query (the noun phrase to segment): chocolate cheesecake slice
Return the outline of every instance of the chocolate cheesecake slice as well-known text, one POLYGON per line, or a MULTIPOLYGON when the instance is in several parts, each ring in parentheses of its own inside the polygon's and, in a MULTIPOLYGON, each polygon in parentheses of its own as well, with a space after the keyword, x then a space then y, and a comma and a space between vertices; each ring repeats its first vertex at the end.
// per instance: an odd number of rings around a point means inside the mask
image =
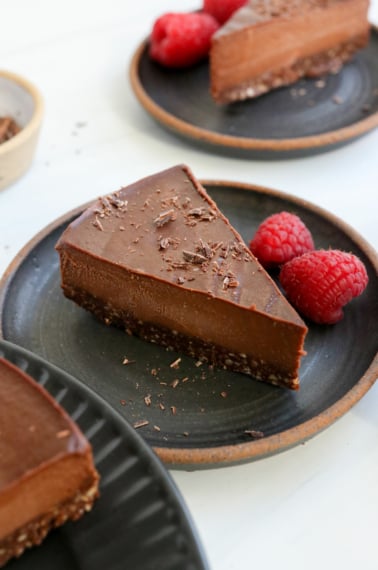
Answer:
POLYGON ((369 38, 370 25, 367 19, 369 0, 251 0, 239 10, 213 35, 210 53, 210 70, 211 94, 217 103, 226 103, 255 97, 273 89, 293 83, 302 77, 315 77, 329 73, 337 73, 344 63, 349 60, 356 51, 366 46, 369 38))
POLYGON ((98 495, 98 482, 99 478, 93 463, 91 447, 76 425, 50 395, 29 376, 7 360, 0 358, 0 568, 11 558, 20 556, 26 548, 40 544, 51 529, 61 525, 67 520, 75 520, 91 509, 94 501, 98 495))
POLYGON ((61 266, 61 281, 64 294, 108 324, 116 325, 146 340, 181 352, 219 367, 251 375, 258 379, 295 389, 299 387, 298 370, 307 328, 287 301, 187 166, 179 165, 146 178, 98 200, 65 230, 57 245, 61 266))

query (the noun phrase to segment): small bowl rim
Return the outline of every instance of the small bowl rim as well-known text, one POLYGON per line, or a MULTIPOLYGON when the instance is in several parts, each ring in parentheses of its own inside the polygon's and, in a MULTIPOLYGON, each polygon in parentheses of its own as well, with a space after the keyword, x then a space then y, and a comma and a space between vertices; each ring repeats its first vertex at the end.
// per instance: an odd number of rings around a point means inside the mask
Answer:
POLYGON ((8 140, 0 144, 0 157, 21 144, 26 140, 39 128, 42 119, 44 103, 41 93, 33 83, 24 77, 16 73, 4 69, 0 69, 0 77, 4 77, 22 87, 32 96, 34 103, 34 109, 31 117, 27 124, 14 136, 8 140))

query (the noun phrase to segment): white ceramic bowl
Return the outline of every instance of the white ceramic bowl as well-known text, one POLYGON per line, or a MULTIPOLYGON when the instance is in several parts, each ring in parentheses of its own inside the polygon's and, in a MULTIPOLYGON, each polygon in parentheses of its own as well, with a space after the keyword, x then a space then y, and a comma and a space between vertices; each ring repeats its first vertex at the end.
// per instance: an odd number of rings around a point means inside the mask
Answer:
POLYGON ((10 139, 0 144, 0 190, 5 188, 24 174, 31 164, 35 151, 41 126, 43 111, 43 101, 41 95, 36 87, 26 79, 11 72, 0 70, 0 117, 9 116, 13 118, 20 127, 20 132, 10 139))

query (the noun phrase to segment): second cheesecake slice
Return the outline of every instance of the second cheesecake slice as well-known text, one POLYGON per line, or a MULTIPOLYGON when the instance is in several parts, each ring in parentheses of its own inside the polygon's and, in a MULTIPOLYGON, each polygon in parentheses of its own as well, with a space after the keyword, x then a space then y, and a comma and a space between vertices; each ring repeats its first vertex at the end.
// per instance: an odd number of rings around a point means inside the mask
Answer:
POLYGON ((93 313, 107 324, 114 324, 148 341, 162 345, 226 369, 251 375, 257 379, 294 389, 299 387, 298 372, 307 330, 305 325, 249 250, 239 235, 206 192, 186 165, 178 165, 146 178, 98 200, 67 227, 57 244, 61 265, 62 288, 66 296, 93 313))

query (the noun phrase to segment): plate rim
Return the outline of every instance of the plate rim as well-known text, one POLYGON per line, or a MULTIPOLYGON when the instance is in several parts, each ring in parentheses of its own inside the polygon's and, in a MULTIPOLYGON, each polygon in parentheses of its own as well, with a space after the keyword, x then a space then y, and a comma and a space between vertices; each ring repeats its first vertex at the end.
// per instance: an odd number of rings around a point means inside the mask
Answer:
MULTIPOLYGON (((348 392, 333 404, 314 417, 293 427, 273 435, 247 442, 209 447, 199 448, 166 447, 154 446, 152 448, 162 462, 172 469, 189 469, 210 468, 240 464, 263 458, 289 449, 310 439, 331 425, 353 407, 367 392, 378 378, 378 350, 369 366, 348 392)), ((200 181, 205 187, 210 186, 227 188, 231 187, 245 191, 275 197, 306 209, 328 221, 351 239, 368 258, 378 278, 378 253, 353 227, 331 212, 307 200, 283 191, 256 184, 223 180, 201 179, 200 181)), ((7 341, 3 334, 2 317, 8 289, 14 276, 29 252, 61 225, 81 213, 94 200, 90 200, 60 216, 42 229, 21 248, 0 277, 0 339, 7 341)), ((80 384, 87 385, 77 379, 80 384)), ((122 416, 123 421, 128 421, 122 416)))
MULTIPOLYGON (((378 126, 378 111, 350 125, 318 135, 280 139, 265 139, 241 137, 219 133, 193 125, 188 122, 178 118, 158 105, 143 87, 139 74, 139 65, 143 54, 149 42, 149 36, 141 42, 132 56, 129 67, 129 78, 133 92, 141 105, 153 119, 175 133, 200 143, 204 142, 218 148, 245 151, 257 151, 279 153, 289 153, 295 151, 304 151, 312 149, 319 149, 347 142, 369 132, 378 126)), ((371 31, 378 36, 378 26, 371 23, 371 31)))
MULTIPOLYGON (((132 446, 139 461, 146 463, 146 470, 157 480, 168 500, 174 503, 180 522, 180 527, 191 541, 191 545, 196 549, 195 553, 201 563, 202 570, 210 570, 203 545, 193 518, 182 494, 173 478, 151 447, 122 415, 90 387, 71 374, 28 349, 19 345, 0 336, 0 350, 15 352, 19 356, 28 362, 33 362, 46 369, 76 393, 80 394, 94 411, 100 410, 103 415, 132 446)), ((70 413, 65 409, 64 402, 59 404, 70 417, 70 413)), ((4 359, 9 360, 6 354, 4 359)), ((44 388, 50 393, 49 388, 44 388)))

